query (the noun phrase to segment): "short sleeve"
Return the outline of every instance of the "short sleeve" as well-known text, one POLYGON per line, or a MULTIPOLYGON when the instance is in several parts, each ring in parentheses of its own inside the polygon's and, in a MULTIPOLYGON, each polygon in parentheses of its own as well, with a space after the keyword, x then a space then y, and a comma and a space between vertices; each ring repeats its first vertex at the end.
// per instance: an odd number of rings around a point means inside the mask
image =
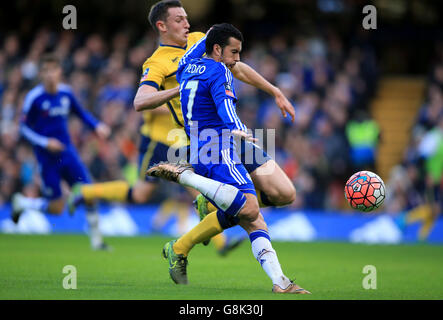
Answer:
POLYGON ((148 59, 143 66, 143 71, 142 76, 140 80, 139 86, 145 85, 149 85, 154 87, 158 90, 163 84, 166 76, 165 70, 160 63, 156 62, 152 62, 148 59))

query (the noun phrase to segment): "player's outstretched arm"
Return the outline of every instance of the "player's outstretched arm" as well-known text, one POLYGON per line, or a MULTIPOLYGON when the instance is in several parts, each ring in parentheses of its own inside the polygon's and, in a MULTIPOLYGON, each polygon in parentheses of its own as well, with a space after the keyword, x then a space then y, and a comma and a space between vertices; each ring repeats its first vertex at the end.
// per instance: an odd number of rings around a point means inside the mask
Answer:
POLYGON ((70 93, 70 97, 72 104, 72 109, 75 114, 86 124, 92 129, 93 129, 99 138, 103 139, 107 139, 111 132, 110 128, 104 123, 95 118, 90 112, 83 108, 83 107, 77 99, 69 89, 70 93))
POLYGON ((233 68, 230 69, 236 79, 249 84, 257 88, 266 92, 274 97, 277 105, 281 111, 283 116, 286 117, 288 113, 291 117, 292 122, 296 121, 295 120, 295 112, 294 108, 287 98, 284 95, 279 88, 273 85, 264 78, 257 72, 252 68, 246 64, 242 62, 237 62, 233 68))
POLYGON ((148 85, 142 85, 139 87, 133 102, 135 110, 139 112, 145 110, 154 109, 164 104, 168 101, 178 96, 179 96, 179 87, 171 89, 158 91, 155 87, 148 85))

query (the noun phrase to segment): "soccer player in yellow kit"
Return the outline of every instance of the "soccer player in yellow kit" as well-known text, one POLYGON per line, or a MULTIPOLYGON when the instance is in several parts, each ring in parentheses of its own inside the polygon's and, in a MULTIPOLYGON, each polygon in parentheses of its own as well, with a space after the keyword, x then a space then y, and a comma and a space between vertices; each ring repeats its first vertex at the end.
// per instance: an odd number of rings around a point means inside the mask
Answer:
MULTIPOLYGON (((173 151, 177 148, 188 144, 187 138, 183 128, 183 117, 179 97, 179 88, 175 75, 180 59, 190 47, 205 35, 200 32, 189 33, 190 26, 184 9, 179 0, 160 1, 152 6, 149 15, 149 20, 153 28, 159 33, 160 44, 157 50, 144 62, 139 88, 134 100, 134 108, 138 111, 150 110, 144 113, 145 122, 141 129, 142 139, 139 150, 140 156, 139 166, 140 170, 140 180, 132 187, 125 181, 115 181, 81 186, 75 189, 74 196, 80 194, 82 199, 87 202, 97 199, 111 201, 137 203, 147 203, 157 185, 152 177, 143 178, 147 167, 162 161, 168 161, 167 153, 173 151)), ((260 168, 266 170, 272 169, 272 175, 260 175, 257 170, 249 172, 256 188, 261 206, 283 206, 293 202, 296 194, 293 184, 276 162, 269 158, 260 168)), ((237 79, 254 86, 274 96, 277 105, 285 117, 287 112, 294 120, 294 108, 279 89, 272 85, 246 64, 240 62, 231 70, 237 79)), ((214 210, 213 205, 207 202, 203 204, 208 207, 205 211, 209 212, 214 210)), ((222 240, 216 242, 216 247, 220 250, 224 244, 222 240)), ((75 197, 71 197, 71 207, 76 207, 73 205, 75 197)))

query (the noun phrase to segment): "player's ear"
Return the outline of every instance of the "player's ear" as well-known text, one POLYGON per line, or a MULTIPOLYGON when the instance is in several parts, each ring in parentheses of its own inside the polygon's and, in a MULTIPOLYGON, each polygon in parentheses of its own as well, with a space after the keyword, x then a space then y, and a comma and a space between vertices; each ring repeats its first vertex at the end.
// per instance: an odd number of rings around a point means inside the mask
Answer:
POLYGON ((161 20, 158 20, 155 24, 157 28, 160 32, 165 32, 167 31, 167 27, 165 22, 161 20))
POLYGON ((222 47, 218 44, 214 44, 213 49, 213 53, 216 54, 214 55, 219 57, 222 56, 222 47))

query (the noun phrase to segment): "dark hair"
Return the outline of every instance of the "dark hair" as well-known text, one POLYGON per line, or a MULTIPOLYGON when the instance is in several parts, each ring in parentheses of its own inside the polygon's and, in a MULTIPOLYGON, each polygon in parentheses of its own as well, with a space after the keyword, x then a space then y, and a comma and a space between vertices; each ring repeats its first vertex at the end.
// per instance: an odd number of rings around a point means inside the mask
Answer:
POLYGON ((207 35, 206 42, 206 54, 211 54, 213 50, 213 46, 218 43, 222 48, 226 47, 229 43, 229 38, 232 37, 242 42, 243 42, 243 36, 241 32, 236 28, 232 25, 227 23, 223 23, 221 24, 217 24, 213 26, 207 35))
POLYGON ((59 57, 52 53, 47 53, 43 55, 40 60, 40 67, 44 65, 42 64, 49 63, 55 63, 57 66, 61 66, 61 61, 59 57))
POLYGON ((153 28, 154 30, 159 31, 156 25, 157 20, 158 21, 166 21, 168 13, 168 9, 171 8, 179 7, 183 7, 180 1, 178 0, 168 0, 164 1, 161 1, 151 6, 150 11, 148 16, 149 22, 153 28))

